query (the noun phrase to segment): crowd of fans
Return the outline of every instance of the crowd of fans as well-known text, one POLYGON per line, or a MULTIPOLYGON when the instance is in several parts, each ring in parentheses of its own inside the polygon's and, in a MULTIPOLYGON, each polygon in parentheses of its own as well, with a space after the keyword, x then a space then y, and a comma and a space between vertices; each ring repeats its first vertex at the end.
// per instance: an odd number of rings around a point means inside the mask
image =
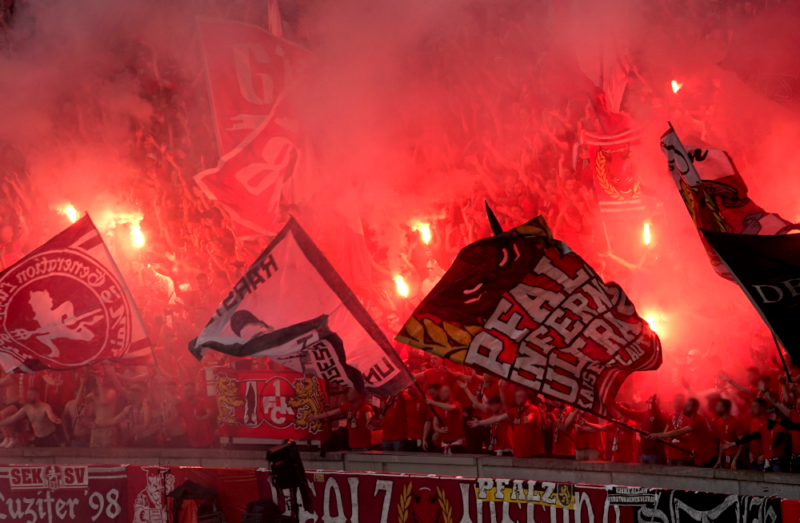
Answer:
POLYGON ((709 390, 697 392, 686 383, 686 390, 662 402, 656 394, 643 400, 634 393, 621 394, 614 411, 614 421, 600 418, 488 375, 481 376, 434 356, 426 361, 415 352, 409 360, 418 383, 405 392, 373 404, 363 395, 349 389, 344 403, 311 419, 341 419, 349 448, 355 451, 374 449, 445 453, 487 453, 520 457, 547 457, 585 461, 604 461, 782 472, 800 472, 800 416, 796 409, 799 384, 787 381, 785 374, 774 368, 765 374, 757 367, 747 368, 747 383, 741 385, 723 373, 717 376, 715 385, 709 390))
MULTIPOLYGON (((191 176, 218 162, 208 95, 200 70, 187 70, 142 42, 132 42, 122 53, 118 74, 135 77, 141 98, 153 108, 150 119, 132 122, 128 140, 122 145, 103 134, 102 109, 84 91, 63 102, 64 111, 54 121, 53 146, 76 141, 111 148, 132 174, 120 182, 120 195, 141 219, 116 225, 117 233, 139 226, 147 241, 136 253, 117 257, 153 343, 158 367, 123 367, 106 363, 82 370, 2 376, 3 406, 0 415, 1 446, 182 447, 204 448, 219 445, 216 402, 205 394, 204 369, 240 365, 212 352, 198 363, 186 349, 231 287, 271 239, 242 235, 228 214, 195 185, 191 176)), ((397 260, 367 222, 364 237, 372 269, 370 285, 356 289, 369 312, 390 339, 464 246, 491 233, 482 209, 486 198, 506 229, 542 213, 558 237, 580 252, 596 252, 597 197, 583 132, 602 133, 613 118, 602 93, 555 94, 535 67, 520 71, 512 64, 462 75, 450 70, 448 47, 461 46, 457 55, 513 52, 523 35, 513 21, 526 12, 525 2, 512 0, 487 4, 477 15, 485 21, 480 39, 448 39, 431 44, 431 68, 442 73, 444 88, 460 93, 452 117, 459 123, 436 135, 411 121, 414 161, 431 173, 461 169, 477 175, 469 198, 434 205, 423 219, 430 228, 430 241, 410 224, 397 260), (409 288, 405 296, 398 294, 394 277, 400 274, 409 288)), ((748 369, 746 386, 721 374, 710 389, 699 394, 689 388, 665 402, 660 397, 640 398, 627 391, 614 416, 651 436, 534 395, 526 390, 397 345, 420 386, 391 398, 367 398, 357 392, 329 390, 334 407, 315 418, 337 420, 341 448, 491 453, 521 457, 550 456, 566 459, 653 463, 782 471, 798 469, 791 457, 800 455, 800 418, 795 407, 798 389, 773 367, 748 369)), ((0 203, 0 264, 6 269, 65 225, 63 216, 51 211, 32 181, 21 146, 0 143, 0 172, 4 197, 0 203)), ((689 105, 669 98, 668 82, 633 65, 619 118, 628 122, 654 111, 669 111, 675 125, 691 127, 705 137, 714 134, 715 83, 697 89, 689 105)), ((769 6, 764 2, 706 1, 653 4, 651 16, 692 17, 697 30, 684 38, 727 42, 739 21, 769 6)), ((284 2, 286 37, 313 45, 303 20, 303 2, 284 2)), ((237 2, 226 11, 214 5, 211 13, 266 26, 268 20, 251 2, 237 2)), ((3 51, 13 53, 19 36, 14 34, 14 0, 0 5, 0 29, 3 51)), ((527 61, 547 66, 560 58, 549 48, 527 61)), ((251 363, 258 369, 276 368, 267 359, 251 363)))

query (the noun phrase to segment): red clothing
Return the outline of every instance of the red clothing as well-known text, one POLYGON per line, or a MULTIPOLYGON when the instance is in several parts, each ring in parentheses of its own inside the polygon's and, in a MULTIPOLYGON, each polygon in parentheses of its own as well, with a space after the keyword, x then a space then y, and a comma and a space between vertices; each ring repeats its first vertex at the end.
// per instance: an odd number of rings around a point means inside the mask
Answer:
POLYGON ((440 434, 440 440, 442 443, 451 444, 460 440, 462 445, 465 444, 465 438, 463 422, 462 406, 456 402, 451 403, 455 408, 451 410, 447 410, 435 407, 436 412, 444 423, 448 432, 440 434))
POLYGON ((448 386, 455 392, 456 385, 455 384, 456 380, 454 375, 445 367, 440 366, 435 368, 424 370, 424 385, 423 389, 427 391, 428 387, 433 384, 438 384, 442 386, 448 386))
MULTIPOLYGON (((555 456, 574 456, 576 447, 575 442, 575 430, 574 424, 566 431, 561 430, 553 425, 553 441, 552 454, 555 456)), ((572 410, 569 406, 562 409, 554 409, 553 414, 554 419, 563 424, 572 410)))
POLYGON ((370 447, 372 443, 371 432, 367 427, 367 415, 372 413, 372 407, 364 403, 357 405, 349 402, 343 404, 339 407, 343 413, 347 418, 347 424, 349 444, 351 449, 361 449, 370 447))
MULTIPOLYGON (((494 397, 500 397, 501 392, 498 383, 495 383, 484 390, 479 390, 481 396, 476 396, 482 403, 488 407, 488 400, 494 397)), ((473 414, 476 417, 480 419, 486 419, 495 415, 490 412, 485 412, 478 409, 474 409, 473 414)))
POLYGON ((214 440, 214 433, 213 429, 215 422, 213 417, 209 420, 201 421, 196 418, 206 416, 209 411, 215 410, 211 402, 205 398, 195 397, 193 401, 182 400, 179 404, 179 411, 186 425, 190 446, 194 448, 202 448, 211 446, 214 440))
POLYGON ((757 432, 761 434, 761 444, 763 451, 763 455, 764 459, 782 458, 785 454, 783 442, 775 448, 772 447, 779 433, 785 433, 787 429, 776 423, 771 430, 768 426, 768 421, 766 417, 760 417, 753 420, 753 424, 751 427, 751 432, 757 432))
MULTIPOLYGON (((762 439, 757 439, 752 441, 748 444, 748 448, 754 459, 761 457, 764 453, 762 439)), ((750 419, 750 428, 749 426, 750 433, 761 432, 761 428, 762 424, 765 425, 765 416, 750 419)))
POLYGON ((457 385, 457 380, 455 376, 447 366, 441 366, 431 369, 424 370, 424 378, 425 384, 424 389, 434 383, 451 388, 454 400, 462 406, 466 408, 471 406, 471 401, 462 388, 457 385))
MULTIPOLYGON (((792 430, 788 432, 791 437, 792 454, 795 455, 800 454, 800 431, 792 430)), ((795 410, 791 410, 789 420, 794 423, 800 423, 800 414, 795 410)))
MULTIPOLYGON (((721 444, 732 442, 734 443, 746 435, 744 425, 738 418, 729 415, 728 419, 718 418, 715 421, 717 434, 721 444)), ((737 446, 734 446, 723 449, 723 455, 728 456, 735 456, 738 450, 737 446)))
MULTIPOLYGON (((603 432, 590 431, 592 432, 575 431, 575 445, 576 449, 587 449, 596 450, 601 452, 605 451, 604 436, 603 432)), ((577 419, 581 417, 590 423, 597 424, 599 420, 596 415, 587 413, 579 413, 577 419)))
POLYGON ((616 425, 612 430, 613 437, 611 449, 612 451, 612 462, 627 463, 634 463, 638 462, 636 451, 636 444, 635 433, 631 430, 616 425))
POLYGON ((407 404, 408 396, 404 392, 395 397, 391 397, 387 400, 392 404, 386 410, 384 417, 382 441, 391 441, 404 440, 408 439, 407 432, 407 404))
MULTIPOLYGON (((683 413, 671 415, 667 419, 667 424, 665 432, 670 432, 687 426, 688 419, 683 413)), ((666 455, 668 460, 687 461, 692 460, 692 456, 686 452, 680 451, 672 447, 666 446, 666 455)), ((690 449, 689 435, 685 434, 669 440, 670 442, 679 447, 690 449)))
POLYGON ((515 405, 515 393, 518 387, 514 384, 506 381, 501 381, 499 384, 499 390, 502 396, 505 405, 509 407, 515 405))
POLYGON ((713 426, 705 417, 698 413, 688 421, 688 426, 692 427, 692 431, 689 434, 689 444, 695 455, 694 461, 697 466, 702 466, 706 464, 718 455, 718 451, 717 438, 713 426))
MULTIPOLYGON (((768 390, 773 398, 781 398, 781 385, 773 375, 773 380, 772 378, 769 385, 768 390)), ((762 392, 755 386, 750 386, 750 392, 752 399, 763 399, 767 401, 766 395, 762 392)))
POLYGON ((413 398, 409 398, 406 402, 407 428, 407 436, 409 439, 420 440, 423 438, 424 427, 425 423, 429 416, 430 411, 423 396, 417 396, 413 398))
POLYGON ((494 383, 483 391, 483 396, 482 400, 489 401, 487 400, 495 396, 499 397, 501 393, 500 388, 498 383, 494 383))
POLYGON ((510 421, 502 421, 491 425, 491 431, 490 450, 494 451, 507 450, 513 450, 512 442, 513 426, 510 421))
POLYGON ((513 424, 512 429, 512 450, 515 457, 523 458, 541 455, 545 453, 544 440, 542 432, 542 420, 541 411, 535 406, 527 402, 521 406, 512 408, 507 412, 513 424))

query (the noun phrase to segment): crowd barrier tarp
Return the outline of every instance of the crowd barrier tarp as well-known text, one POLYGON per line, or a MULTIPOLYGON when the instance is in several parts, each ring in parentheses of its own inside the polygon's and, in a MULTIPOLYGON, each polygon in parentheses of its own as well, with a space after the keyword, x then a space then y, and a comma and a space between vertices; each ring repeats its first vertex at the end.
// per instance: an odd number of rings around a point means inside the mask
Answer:
POLYGON ((659 521, 677 523, 681 521, 777 523, 783 521, 781 514, 781 499, 772 497, 745 496, 656 489, 652 489, 654 500, 639 509, 639 521, 659 521))
POLYGON ((221 444, 276 444, 288 439, 318 445, 325 433, 325 423, 320 421, 308 421, 309 416, 325 411, 328 407, 324 381, 295 372, 287 371, 232 370, 228 369, 207 369, 207 395, 216 402, 218 410, 218 425, 221 444))
MULTIPOLYGON (((543 481, 413 475, 317 471, 307 473, 312 502, 311 510, 301 509, 299 521, 317 521, 395 523, 435 522, 440 523, 548 523, 557 521, 561 523, 583 522, 626 523, 634 522, 635 508, 628 506, 610 506, 607 502, 606 487, 543 481)), ((257 474, 262 498, 276 500, 280 508, 286 511, 285 501, 288 492, 278 492, 269 479, 269 471, 260 468, 257 474)))
POLYGON ((127 472, 125 466, 43 465, 0 466, 0 521, 11 523, 49 523, 72 522, 117 523, 127 522, 127 472))
MULTIPOLYGON (((800 502, 770 497, 747 496, 615 486, 607 486, 530 480, 333 471, 307 471, 306 476, 311 495, 311 505, 299 509, 299 523, 683 523, 696 521, 706 523, 777 523, 798 521, 800 502)), ((218 506, 228 523, 239 523, 248 503, 261 499, 272 499, 288 515, 285 501, 290 492, 277 490, 272 483, 268 469, 161 466, 83 466, 61 465, 27 466, 0 467, 0 521, 14 523, 100 522, 105 523, 168 523, 173 521, 171 504, 167 494, 188 479, 218 492, 218 506)))

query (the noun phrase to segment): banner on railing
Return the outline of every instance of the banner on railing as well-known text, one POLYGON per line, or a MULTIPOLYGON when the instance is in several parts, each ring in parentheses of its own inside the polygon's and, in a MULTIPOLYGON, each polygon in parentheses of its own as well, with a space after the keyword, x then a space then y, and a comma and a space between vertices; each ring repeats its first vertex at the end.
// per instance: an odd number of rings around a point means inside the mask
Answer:
POLYGON ((114 523, 127 521, 127 474, 125 466, 110 467, 78 465, 20 465, 0 468, 0 519, 5 523, 50 523, 73 522, 114 523))
MULTIPOLYGON (((639 523, 645 522, 766 523, 795 522, 800 511, 800 502, 771 497, 746 496, 630 487, 593 485, 522 479, 481 478, 337 471, 306 471, 312 504, 299 508, 299 522, 336 523, 639 523)), ((176 506, 168 494, 189 480, 213 491, 212 511, 220 512, 228 523, 240 523, 249 503, 262 499, 274 500, 281 511, 289 515, 285 500, 291 493, 275 489, 267 469, 158 466, 27 465, 0 468, 0 519, 5 523, 56 523, 67 522, 138 523, 172 523, 191 520, 200 500, 176 506)))
POLYGON ((309 417, 327 410, 328 405, 324 382, 316 378, 289 371, 232 370, 227 368, 206 369, 207 395, 216 401, 218 412, 217 423, 221 444, 276 444, 288 439, 318 445, 323 438, 325 424, 320 421, 309 421, 309 417))

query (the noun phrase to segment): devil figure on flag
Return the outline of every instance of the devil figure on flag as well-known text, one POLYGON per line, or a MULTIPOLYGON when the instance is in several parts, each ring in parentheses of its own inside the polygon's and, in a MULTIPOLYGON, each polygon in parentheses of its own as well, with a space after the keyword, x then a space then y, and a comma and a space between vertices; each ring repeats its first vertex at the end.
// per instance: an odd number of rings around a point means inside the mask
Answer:
POLYGON ((0 364, 5 372, 31 372, 44 369, 69 370, 108 359, 133 365, 153 362, 150 342, 132 297, 99 232, 87 215, 0 274, 0 364))
POLYGON ((469 245, 461 251, 451 268, 412 314, 397 337, 399 341, 491 374, 560 401, 607 418, 611 413, 615 397, 625 378, 637 370, 657 370, 662 360, 660 340, 641 317, 620 287, 613 283, 605 284, 592 268, 565 244, 555 239, 542 216, 514 229, 469 245))

